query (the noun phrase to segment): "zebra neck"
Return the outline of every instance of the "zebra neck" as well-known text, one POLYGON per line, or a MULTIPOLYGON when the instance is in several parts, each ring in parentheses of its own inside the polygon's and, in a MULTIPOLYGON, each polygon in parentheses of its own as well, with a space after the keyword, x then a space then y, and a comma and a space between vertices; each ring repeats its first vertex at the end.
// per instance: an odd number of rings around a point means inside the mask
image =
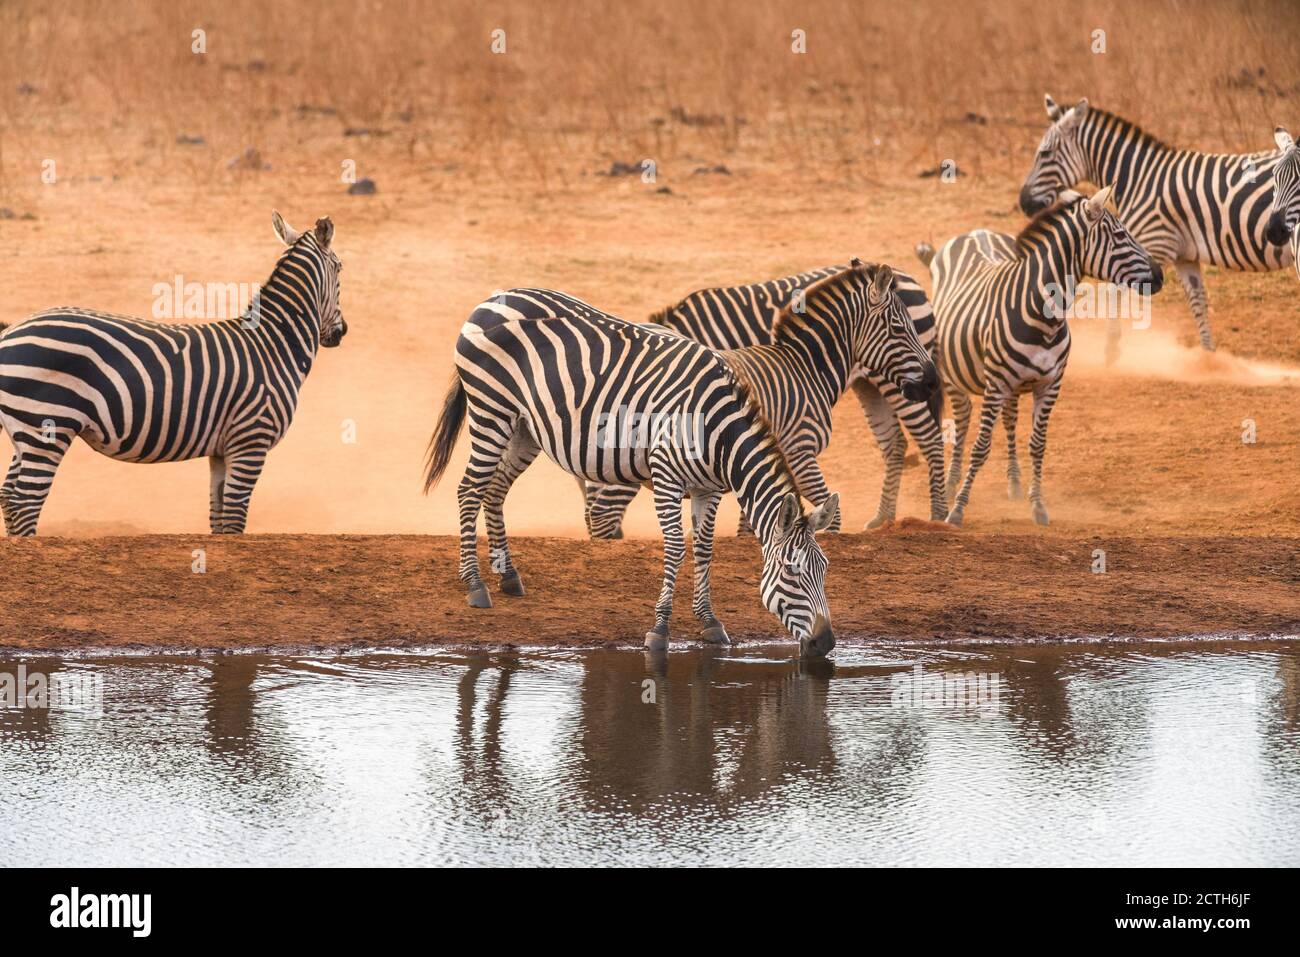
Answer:
POLYGON ((292 370, 294 377, 301 381, 311 369, 319 344, 319 321, 314 311, 291 298, 276 294, 273 290, 263 290, 258 318, 254 325, 244 320, 243 325, 268 348, 270 360, 288 370, 292 370))
MULTIPOLYGON (((1023 290, 1033 315, 1054 325, 1064 321, 1065 313, 1073 301, 1075 288, 1083 274, 1082 257, 1083 237, 1072 217, 1064 217, 1031 239, 1020 268, 1026 281, 1010 283, 1006 288, 1009 294, 1015 297, 1023 290)), ((1013 302, 1013 312, 1020 308, 1013 302)))
POLYGON ((771 347, 772 354, 785 370, 794 376, 794 381, 816 385, 826 399, 833 404, 845 391, 849 377, 852 352, 851 336, 839 324, 806 314, 798 320, 783 323, 771 347))
POLYGON ((728 426, 724 440, 729 447, 725 458, 728 485, 736 495, 741 508, 761 542, 766 545, 774 535, 780 504, 786 494, 797 491, 793 477, 775 438, 766 423, 750 420, 728 426))

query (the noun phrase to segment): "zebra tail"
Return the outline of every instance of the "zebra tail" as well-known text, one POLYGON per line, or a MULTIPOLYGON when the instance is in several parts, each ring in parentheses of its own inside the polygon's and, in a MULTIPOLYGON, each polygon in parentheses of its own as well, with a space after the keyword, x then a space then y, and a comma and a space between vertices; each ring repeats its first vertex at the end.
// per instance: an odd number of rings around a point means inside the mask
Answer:
POLYGON ((467 394, 457 373, 447 394, 442 414, 428 448, 426 477, 423 491, 426 495, 438 481, 448 465, 456 440, 463 425, 467 409, 467 394))
POLYGON ((915 250, 916 255, 925 266, 929 267, 935 255, 935 250, 929 243, 921 242, 916 245, 915 250))

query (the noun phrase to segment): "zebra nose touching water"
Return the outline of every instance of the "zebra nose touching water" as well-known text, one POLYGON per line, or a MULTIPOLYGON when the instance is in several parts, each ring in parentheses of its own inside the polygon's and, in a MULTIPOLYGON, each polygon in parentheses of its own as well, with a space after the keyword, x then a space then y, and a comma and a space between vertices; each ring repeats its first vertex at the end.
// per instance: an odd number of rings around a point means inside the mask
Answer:
POLYGON ((336 347, 348 330, 339 305, 340 262, 331 245, 335 227, 328 218, 319 219, 313 229, 299 234, 273 211, 273 230, 287 248, 244 316, 199 324, 169 324, 69 307, 43 311, 0 333, 0 421, 15 450, 0 496, 6 531, 15 536, 33 535, 59 463, 77 436, 102 454, 121 461, 143 463, 172 462, 207 456, 210 462, 210 532, 242 534, 253 489, 270 449, 284 436, 292 420, 300 391, 319 347, 336 347))
POLYGON ((664 578, 645 643, 651 649, 667 648, 675 581, 685 553, 681 501, 690 495, 693 532, 694 608, 704 641, 730 641, 710 602, 710 574, 714 521, 722 493, 734 491, 763 546, 760 591, 763 602, 808 656, 823 656, 835 646, 824 586, 828 562, 815 536, 837 519, 838 495, 803 514, 795 480, 778 441, 748 389, 716 353, 682 337, 618 319, 561 292, 514 288, 476 306, 461 330, 455 349, 456 374, 430 445, 425 484, 426 493, 445 472, 460 429, 468 421, 471 454, 457 491, 461 540, 459 573, 472 607, 489 608, 492 603, 480 574, 476 528, 480 508, 486 513, 492 568, 505 595, 523 595, 523 583, 510 555, 501 507, 511 485, 542 451, 579 480, 616 485, 651 484, 664 542, 664 578), (642 423, 645 428, 623 429, 626 422, 642 423))

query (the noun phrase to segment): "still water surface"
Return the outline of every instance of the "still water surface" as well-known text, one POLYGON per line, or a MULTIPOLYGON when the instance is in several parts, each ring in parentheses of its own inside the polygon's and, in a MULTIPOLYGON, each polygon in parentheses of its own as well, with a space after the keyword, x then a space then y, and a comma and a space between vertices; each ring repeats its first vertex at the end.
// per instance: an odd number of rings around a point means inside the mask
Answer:
POLYGON ((0 708, 0 865, 192 864, 1150 864, 1157 865, 1300 864, 1300 642, 1218 644, 943 648, 840 646, 832 663, 800 664, 783 648, 687 649, 653 657, 637 651, 245 656, 2 661, 0 673, 97 674, 103 691, 102 717, 53 708, 0 708))

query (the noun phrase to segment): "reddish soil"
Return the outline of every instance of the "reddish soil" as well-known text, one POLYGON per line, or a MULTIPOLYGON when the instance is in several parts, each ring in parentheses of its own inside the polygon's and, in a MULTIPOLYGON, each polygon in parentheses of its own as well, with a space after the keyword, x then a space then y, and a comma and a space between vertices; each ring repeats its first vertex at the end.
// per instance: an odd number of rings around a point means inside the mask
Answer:
MULTIPOLYGON (((0 541, 0 651, 131 649, 322 648, 484 643, 580 646, 639 643, 652 616, 660 565, 659 545, 648 541, 590 543, 574 539, 520 538, 514 550, 529 594, 516 600, 494 592, 494 609, 471 610, 455 577, 455 542, 448 537, 275 535, 212 539, 198 535, 0 541), (193 573, 193 549, 206 551, 206 573, 193 573)), ((1300 541, 1276 537, 1135 537, 1061 534, 974 534, 912 520, 880 531, 827 537, 831 569, 827 590, 840 639, 1015 639, 1113 637, 1157 638, 1209 634, 1273 635, 1300 633, 1300 541), (1106 550, 1107 572, 1093 574, 1094 549, 1106 550)), ((760 556, 753 540, 721 539, 714 577, 715 608, 737 641, 780 638, 778 622, 761 607, 755 586, 760 556)), ((679 590, 675 640, 695 638, 686 583, 679 590)))

